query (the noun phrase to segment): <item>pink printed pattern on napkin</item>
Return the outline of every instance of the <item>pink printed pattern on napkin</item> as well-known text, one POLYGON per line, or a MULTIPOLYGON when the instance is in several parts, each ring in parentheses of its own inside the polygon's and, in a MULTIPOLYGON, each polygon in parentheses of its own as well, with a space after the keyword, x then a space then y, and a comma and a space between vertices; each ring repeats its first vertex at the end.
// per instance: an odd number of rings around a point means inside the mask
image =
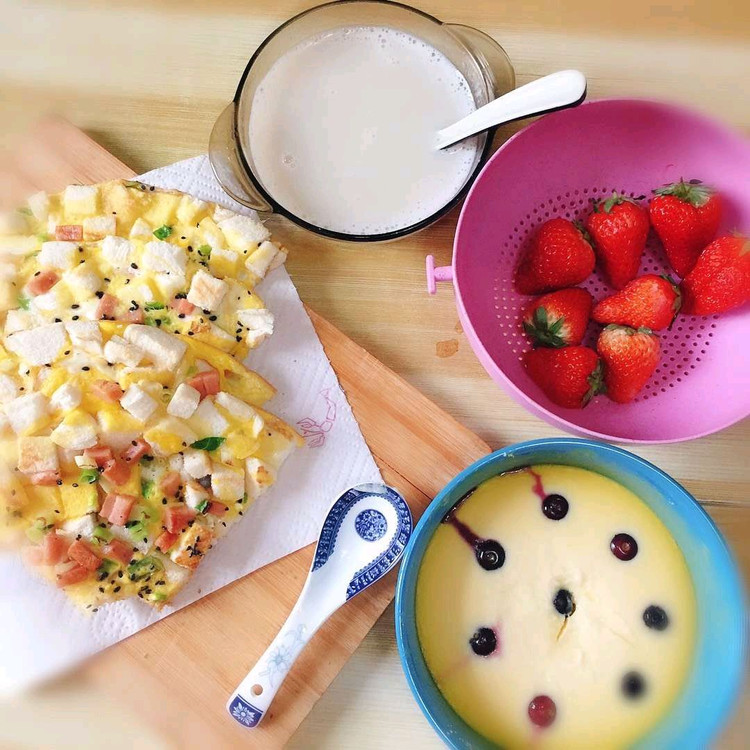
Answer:
POLYGON ((313 417, 306 417, 296 423, 300 429, 309 447, 314 448, 325 445, 326 435, 332 428, 336 420, 337 410, 336 404, 330 397, 331 388, 325 388, 318 394, 324 399, 326 410, 325 418, 320 422, 316 421, 313 417))

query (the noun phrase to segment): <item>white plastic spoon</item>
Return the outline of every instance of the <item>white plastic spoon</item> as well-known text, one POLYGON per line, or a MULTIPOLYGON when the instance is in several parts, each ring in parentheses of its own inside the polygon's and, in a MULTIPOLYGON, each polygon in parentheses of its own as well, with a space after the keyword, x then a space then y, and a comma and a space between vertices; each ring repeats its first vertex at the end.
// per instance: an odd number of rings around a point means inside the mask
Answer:
POLYGON ((586 77, 578 70, 564 70, 543 77, 513 90, 481 107, 459 121, 439 131, 436 136, 436 149, 442 149, 470 136, 492 127, 515 120, 579 104, 586 98, 586 77))
POLYGON ((276 637, 227 702, 227 710, 236 721, 248 728, 256 727, 265 715, 275 695, 299 654, 321 625, 343 604, 389 572, 399 562, 412 530, 411 511, 401 495, 390 487, 380 484, 361 484, 347 491, 334 502, 325 519, 307 580, 296 604, 276 637))

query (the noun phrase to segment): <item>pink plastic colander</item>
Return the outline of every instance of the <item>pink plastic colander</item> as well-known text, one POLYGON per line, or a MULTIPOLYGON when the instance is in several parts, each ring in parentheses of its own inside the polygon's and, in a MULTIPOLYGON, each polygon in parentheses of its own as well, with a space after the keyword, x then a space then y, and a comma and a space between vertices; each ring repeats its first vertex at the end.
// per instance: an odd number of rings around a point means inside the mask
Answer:
MULTIPOLYGON (((653 188, 681 179, 699 179, 718 188, 726 197, 726 209, 720 232, 750 231, 750 146, 741 137, 705 117, 678 107, 644 100, 600 100, 546 116, 508 140, 485 166, 467 197, 457 226, 452 267, 435 268, 432 256, 427 257, 428 290, 434 294, 436 281, 453 280, 460 320, 472 348, 492 378, 534 414, 563 429, 608 440, 649 443, 681 441, 708 435, 750 415, 750 316, 747 307, 723 315, 706 317, 679 316, 671 331, 661 331, 662 361, 638 399, 627 405, 615 404, 602 395, 583 410, 564 409, 553 404, 525 373, 520 356, 530 347, 519 323, 521 307, 532 298, 516 294, 512 280, 519 253, 537 226, 550 217, 585 218, 593 200, 617 191, 631 196, 650 195, 653 188)), ((659 242, 650 236, 639 273, 670 273, 659 242)), ((598 300, 612 292, 597 271, 583 285, 598 300)), ((594 345, 599 328, 592 323, 588 345, 594 345)))

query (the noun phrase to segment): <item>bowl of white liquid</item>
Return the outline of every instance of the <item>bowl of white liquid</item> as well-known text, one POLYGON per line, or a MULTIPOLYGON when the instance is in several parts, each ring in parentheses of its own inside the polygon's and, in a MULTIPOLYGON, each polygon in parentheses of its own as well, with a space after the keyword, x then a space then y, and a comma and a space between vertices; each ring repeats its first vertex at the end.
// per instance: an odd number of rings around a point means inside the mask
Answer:
POLYGON ((489 156, 493 131, 484 132, 443 150, 434 148, 435 133, 514 87, 514 71, 503 49, 487 35, 470 27, 445 23, 409 6, 378 0, 340 0, 302 12, 275 30, 254 53, 241 77, 234 99, 218 119, 211 136, 210 159, 216 178, 234 199, 259 211, 280 213, 302 227, 323 235, 351 241, 385 241, 413 233, 437 220, 461 199, 489 156))

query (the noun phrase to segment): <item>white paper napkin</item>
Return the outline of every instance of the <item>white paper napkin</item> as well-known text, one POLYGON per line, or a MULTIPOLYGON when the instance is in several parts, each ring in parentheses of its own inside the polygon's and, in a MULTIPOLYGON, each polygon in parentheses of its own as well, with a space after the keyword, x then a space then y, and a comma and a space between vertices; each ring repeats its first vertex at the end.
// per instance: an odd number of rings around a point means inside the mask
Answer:
MULTIPOLYGON (((245 575, 314 541, 330 503, 344 490, 357 483, 383 481, 294 286, 284 268, 278 268, 257 289, 276 319, 274 335, 249 357, 248 364, 275 385, 279 392, 267 407, 300 430, 308 446, 293 453, 280 472, 278 483, 260 498, 211 552, 173 605, 158 612, 139 600, 107 605, 92 615, 82 614, 62 593, 28 572, 17 558, 6 553, 0 557, 0 694, 8 694, 38 682, 127 637, 179 609, 245 575)), ((231 200, 221 189, 212 174, 207 157, 202 156, 147 173, 140 179, 157 187, 177 189, 243 213, 253 213, 231 200)))

